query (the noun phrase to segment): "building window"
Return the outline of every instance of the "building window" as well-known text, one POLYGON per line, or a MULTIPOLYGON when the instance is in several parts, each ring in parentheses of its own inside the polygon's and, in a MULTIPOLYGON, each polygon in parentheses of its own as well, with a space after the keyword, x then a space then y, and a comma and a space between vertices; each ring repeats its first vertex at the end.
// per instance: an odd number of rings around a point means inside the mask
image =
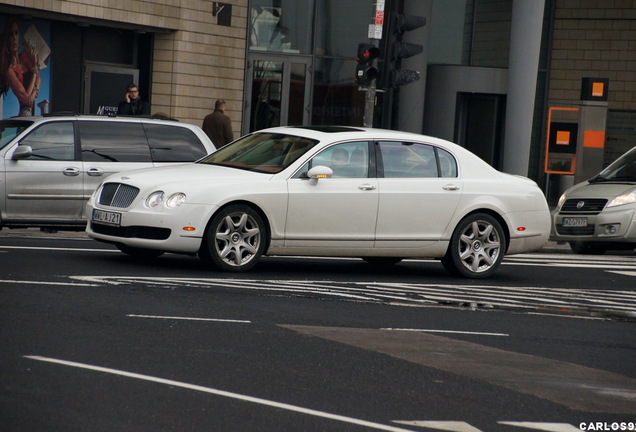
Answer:
POLYGON ((314 0, 251 0, 250 5, 250 30, 249 47, 251 51, 281 52, 303 54, 311 54, 314 5, 314 0))
POLYGON ((316 38, 315 55, 320 56, 356 58, 358 43, 368 41, 369 24, 373 22, 375 7, 375 1, 345 0, 318 0, 316 15, 317 20, 316 27, 316 38))

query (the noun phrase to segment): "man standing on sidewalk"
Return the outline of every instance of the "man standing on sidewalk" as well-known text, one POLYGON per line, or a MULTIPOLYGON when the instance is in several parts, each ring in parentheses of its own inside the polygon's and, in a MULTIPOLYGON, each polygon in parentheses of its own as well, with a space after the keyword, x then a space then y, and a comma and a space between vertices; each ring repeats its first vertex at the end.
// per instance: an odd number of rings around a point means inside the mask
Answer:
POLYGON ((206 116, 203 121, 202 129, 208 136, 217 149, 221 148, 233 140, 233 135, 230 118, 224 113, 226 106, 225 100, 219 98, 215 103, 214 111, 206 116))

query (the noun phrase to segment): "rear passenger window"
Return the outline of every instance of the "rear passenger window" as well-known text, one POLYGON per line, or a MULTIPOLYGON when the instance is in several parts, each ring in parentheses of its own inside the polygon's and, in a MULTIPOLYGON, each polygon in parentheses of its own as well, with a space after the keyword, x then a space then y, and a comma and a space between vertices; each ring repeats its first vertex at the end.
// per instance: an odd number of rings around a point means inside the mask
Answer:
POLYGON ((455 158, 448 152, 439 148, 438 147, 437 151, 439 162, 441 177, 457 177, 457 166, 455 158))
POLYGON ((207 155, 206 149, 195 133, 187 128, 163 125, 147 124, 145 126, 148 139, 154 162, 188 162, 197 160, 207 155))
POLYGON ((104 121, 80 121, 79 125, 82 159, 83 161, 104 162, 152 162, 151 157, 144 130, 141 123, 135 123, 104 121))
POLYGON ((51 122, 44 124, 36 129, 20 141, 20 145, 29 145, 32 149, 32 154, 26 159, 33 160, 58 160, 62 161, 75 159, 75 151, 73 122, 51 122))
POLYGON ((440 148, 425 144, 404 142, 378 142, 382 158, 384 175, 385 178, 428 178, 441 177, 450 178, 457 177, 457 164, 455 158, 447 151, 440 148))

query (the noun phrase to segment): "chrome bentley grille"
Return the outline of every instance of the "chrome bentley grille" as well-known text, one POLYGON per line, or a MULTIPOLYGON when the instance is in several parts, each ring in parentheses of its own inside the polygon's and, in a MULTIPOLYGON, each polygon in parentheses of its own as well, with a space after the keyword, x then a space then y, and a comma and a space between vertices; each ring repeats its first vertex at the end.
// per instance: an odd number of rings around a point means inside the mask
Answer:
POLYGON ((116 183, 107 183, 104 184, 98 201, 100 205, 108 206, 112 207, 125 208, 131 205, 139 192, 138 188, 124 184, 116 183))
POLYGON ((607 199, 568 199, 563 205, 560 211, 561 214, 599 214, 604 208, 607 203, 607 199))

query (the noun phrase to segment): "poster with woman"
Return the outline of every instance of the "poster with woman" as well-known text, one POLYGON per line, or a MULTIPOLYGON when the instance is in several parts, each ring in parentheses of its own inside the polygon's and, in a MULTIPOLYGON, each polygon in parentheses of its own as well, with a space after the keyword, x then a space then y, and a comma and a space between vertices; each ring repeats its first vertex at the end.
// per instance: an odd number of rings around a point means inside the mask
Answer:
POLYGON ((0 14, 0 118, 19 116, 41 115, 49 112, 50 98, 50 63, 51 59, 50 38, 50 25, 45 21, 32 19, 24 20, 16 16, 0 14))

